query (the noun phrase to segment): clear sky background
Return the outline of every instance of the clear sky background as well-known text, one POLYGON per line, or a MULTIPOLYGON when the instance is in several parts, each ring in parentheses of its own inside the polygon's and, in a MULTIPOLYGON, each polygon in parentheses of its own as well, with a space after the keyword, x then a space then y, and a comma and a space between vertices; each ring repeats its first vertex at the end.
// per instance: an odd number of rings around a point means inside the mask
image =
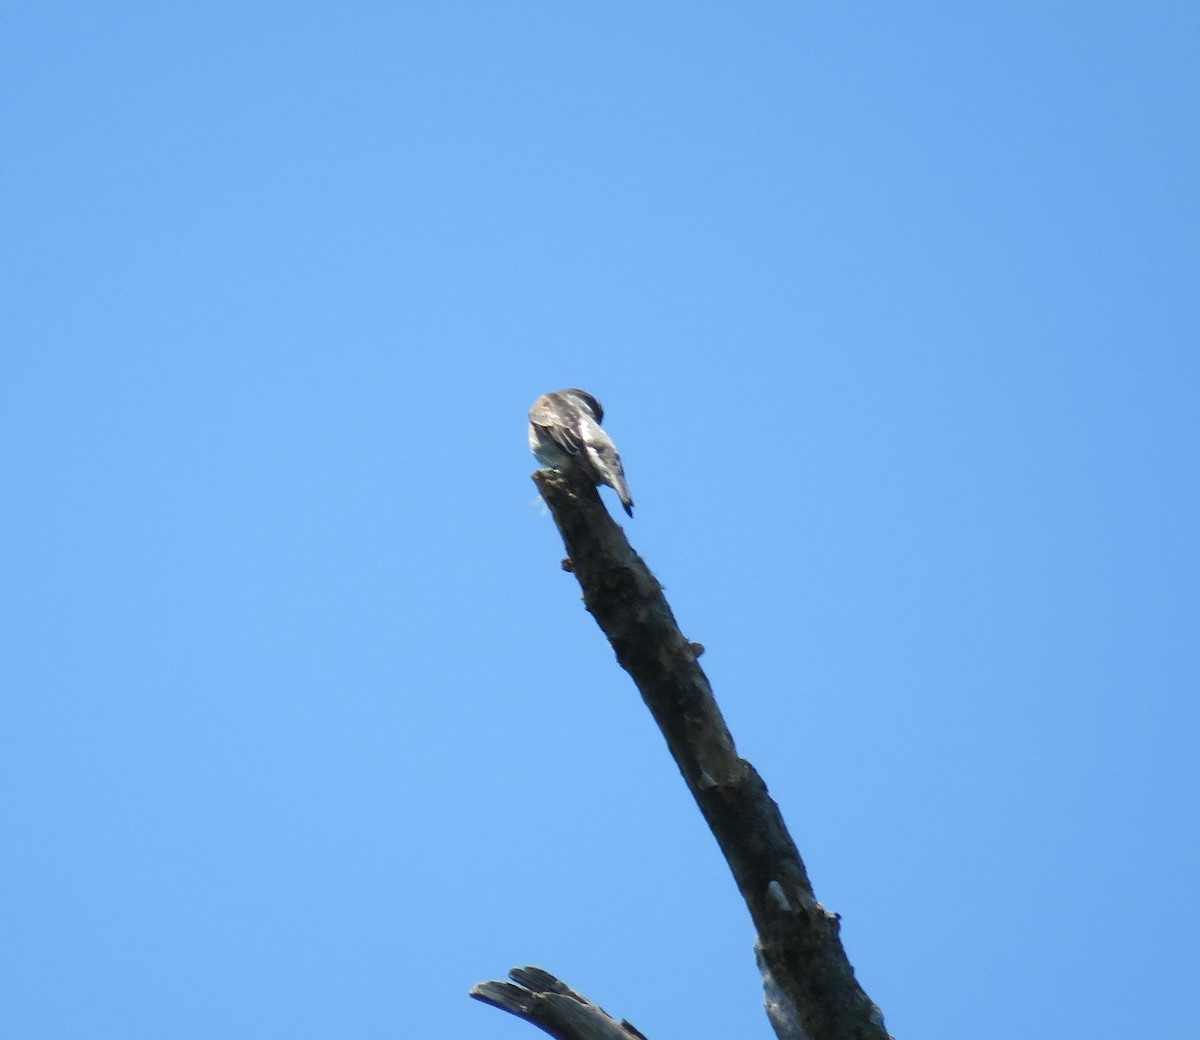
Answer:
POLYGON ((0 21, 0 351, 0 641, 0 1034, 15 1040, 533 1039, 533 1028, 466 998, 469 986, 527 962, 548 968, 655 1039, 768 1037, 746 912, 649 716, 587 613, 529 476, 525 412, 540 392, 582 385, 603 401, 638 505, 626 527, 703 659, 739 745, 777 798, 865 986, 898 1038, 1195 1037, 1200 878, 1200 466, 1200 8, 1194 3, 983 3, 962 4, 405 3, 9 4, 0 21))

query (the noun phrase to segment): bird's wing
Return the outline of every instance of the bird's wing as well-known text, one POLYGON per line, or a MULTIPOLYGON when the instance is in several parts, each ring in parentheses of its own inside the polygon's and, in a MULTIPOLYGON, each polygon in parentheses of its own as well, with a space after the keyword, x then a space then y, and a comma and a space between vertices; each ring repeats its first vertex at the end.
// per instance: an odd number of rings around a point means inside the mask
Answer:
POLYGON ((530 422, 546 432, 561 449, 572 456, 579 455, 581 445, 571 424, 573 409, 561 402, 555 402, 552 398, 558 395, 545 395, 536 401, 529 415, 530 422))
POLYGON ((585 421, 582 429, 586 448, 585 454, 588 461, 587 469, 599 483, 607 484, 616 490, 627 513, 632 517, 632 501, 625 478, 621 459, 613 442, 599 425, 585 421))

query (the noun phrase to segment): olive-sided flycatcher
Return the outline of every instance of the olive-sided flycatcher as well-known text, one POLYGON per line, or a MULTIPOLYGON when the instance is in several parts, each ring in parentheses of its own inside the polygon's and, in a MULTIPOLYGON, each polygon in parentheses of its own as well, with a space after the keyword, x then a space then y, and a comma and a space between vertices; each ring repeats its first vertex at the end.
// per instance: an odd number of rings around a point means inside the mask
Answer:
POLYGON ((574 471, 582 474, 594 484, 606 484, 616 491, 627 514, 632 517, 633 502, 626 482, 620 457, 614 444, 600 425, 604 415, 602 405, 590 394, 575 387, 540 396, 535 402, 529 414, 529 444, 534 455, 543 466, 562 471, 574 471))

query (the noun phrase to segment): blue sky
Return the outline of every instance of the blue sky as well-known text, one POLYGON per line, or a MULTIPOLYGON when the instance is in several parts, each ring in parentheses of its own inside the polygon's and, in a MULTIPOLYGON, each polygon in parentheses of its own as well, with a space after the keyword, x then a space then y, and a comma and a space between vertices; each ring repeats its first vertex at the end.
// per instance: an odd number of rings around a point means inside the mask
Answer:
POLYGON ((645 710, 582 605, 529 476, 524 414, 538 393, 577 384, 602 399, 639 508, 627 528, 703 658, 737 740, 779 800, 824 904, 842 914, 850 959, 897 1037, 1190 1036, 1188 999, 1200 971, 1197 825, 1200 646, 1198 29, 1193 3, 968 5, 404 4, 10 5, 0 20, 2 580, 0 679, 0 1017, 12 1038, 533 1037, 531 1028, 466 998, 469 985, 530 962, 555 972, 655 1039, 767 1035, 744 907, 645 710))

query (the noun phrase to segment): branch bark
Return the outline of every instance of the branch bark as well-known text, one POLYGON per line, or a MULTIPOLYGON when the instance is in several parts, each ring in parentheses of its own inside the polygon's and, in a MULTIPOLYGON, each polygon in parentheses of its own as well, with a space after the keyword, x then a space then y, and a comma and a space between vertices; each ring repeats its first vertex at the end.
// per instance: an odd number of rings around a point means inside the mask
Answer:
POLYGON ((697 658, 704 649, 684 638, 656 580, 604 507, 595 488, 564 473, 541 469, 532 475, 556 522, 568 554, 563 566, 578 579, 586 606, 607 637, 621 666, 631 675, 727 861, 757 930, 756 954, 763 977, 767 1012, 780 1040, 889 1040, 880 1012, 860 986, 840 940, 839 916, 824 909, 816 900, 801 857, 763 780, 751 764, 740 758, 697 658))
POLYGON ((600 1008, 544 970, 531 966, 511 969, 509 976, 514 982, 490 981, 478 984, 469 992, 472 997, 507 1011, 536 1025, 558 1040, 647 1040, 642 1034, 626 1021, 617 1021, 600 1008))

